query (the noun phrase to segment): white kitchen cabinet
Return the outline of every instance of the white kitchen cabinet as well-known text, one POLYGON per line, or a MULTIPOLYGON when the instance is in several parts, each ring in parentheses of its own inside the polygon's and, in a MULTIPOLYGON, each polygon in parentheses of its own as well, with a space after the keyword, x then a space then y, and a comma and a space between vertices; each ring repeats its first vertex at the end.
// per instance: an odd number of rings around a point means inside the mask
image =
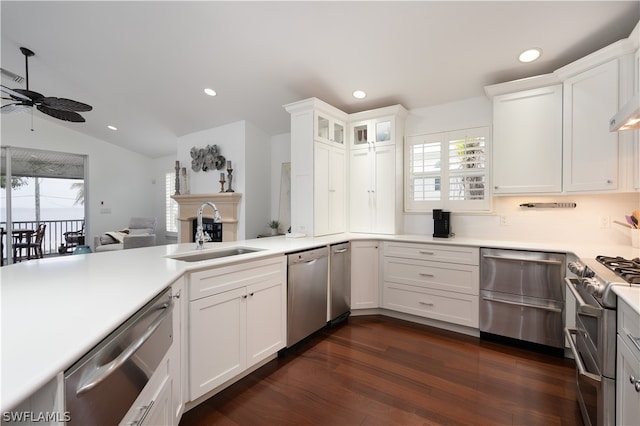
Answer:
POLYGON ((320 142, 314 142, 314 180, 315 184, 314 191, 314 235, 323 235, 339 233, 346 231, 346 174, 347 164, 345 151, 343 147, 338 147, 320 142))
POLYGON ((379 298, 379 241, 351 241, 351 310, 374 308, 380 307, 379 298))
POLYGON ((396 119, 393 115, 371 119, 352 122, 350 125, 351 133, 351 149, 364 149, 371 145, 381 146, 390 145, 395 145, 396 123, 396 119))
POLYGON ((187 335, 186 326, 187 322, 185 304, 186 306, 185 277, 181 277, 172 284, 172 296, 174 301, 173 316, 173 342, 170 351, 170 358, 169 387, 171 388, 168 394, 171 396, 171 410, 173 417, 173 424, 178 425, 185 408, 186 396, 185 388, 187 373, 187 368, 186 364, 187 356, 187 348, 185 336, 187 335))
POLYGON ((637 424, 640 417, 640 315, 619 298, 618 303, 617 369, 616 378, 616 424, 625 425, 637 424))
POLYGON ((562 191, 562 84, 495 96, 493 100, 493 193, 497 195, 539 193, 558 193, 562 191))
POLYGON ((395 167, 396 151, 394 146, 370 146, 367 150, 353 150, 350 155, 350 232, 367 232, 389 234, 395 233, 397 229, 397 223, 395 199, 396 188, 395 181, 395 167))
POLYGON ((618 59, 614 59, 564 80, 563 119, 563 185, 565 192, 573 192, 615 190, 618 185, 618 133, 609 131, 609 120, 618 110, 618 94, 619 68, 618 59))
POLYGON ((335 117, 323 111, 314 111, 314 130, 315 140, 326 143, 333 144, 344 147, 345 146, 346 132, 346 126, 345 121, 335 117))
MULTIPOLYGON (((291 219, 292 232, 298 232, 313 236, 346 231, 346 178, 339 183, 337 167, 330 162, 336 159, 340 150, 346 150, 345 143, 339 143, 340 128, 347 119, 347 114, 316 98, 312 98, 286 105, 285 109, 291 114, 291 219), (325 150, 320 153, 326 158, 316 159, 317 147, 330 146, 336 150, 329 153, 325 150), (335 201, 331 207, 327 202, 330 198, 335 201), (340 202, 345 203, 344 208, 339 207, 340 202), (321 227, 317 230, 316 223, 321 227)), ((346 177, 346 168, 339 172, 346 177)))
POLYGON ((286 345, 286 257, 279 256, 272 258, 206 270, 191 274, 190 281, 189 326, 189 397, 192 401, 224 384, 242 373, 248 368, 274 354, 286 345))
POLYGON ((407 243, 385 242, 383 246, 383 283, 382 306, 387 309, 459 325, 475 328, 479 327, 479 249, 475 247, 407 243))

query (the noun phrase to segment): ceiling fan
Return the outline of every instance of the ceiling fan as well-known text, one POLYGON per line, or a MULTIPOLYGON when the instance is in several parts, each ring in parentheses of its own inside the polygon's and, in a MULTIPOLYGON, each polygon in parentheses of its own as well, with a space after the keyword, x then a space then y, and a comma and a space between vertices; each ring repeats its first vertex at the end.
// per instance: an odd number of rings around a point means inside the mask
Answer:
POLYGON ((1 113, 5 114, 23 111, 35 107, 43 113, 61 120, 73 122, 85 122, 85 120, 78 112, 92 111, 92 106, 79 102, 65 98, 47 97, 37 92, 29 90, 29 82, 28 61, 29 57, 34 56, 34 52, 24 47, 19 47, 25 58, 26 84, 26 89, 12 89, 0 84, 0 91, 10 97, 1 97, 5 100, 10 100, 14 102, 2 106, 0 109, 1 113))

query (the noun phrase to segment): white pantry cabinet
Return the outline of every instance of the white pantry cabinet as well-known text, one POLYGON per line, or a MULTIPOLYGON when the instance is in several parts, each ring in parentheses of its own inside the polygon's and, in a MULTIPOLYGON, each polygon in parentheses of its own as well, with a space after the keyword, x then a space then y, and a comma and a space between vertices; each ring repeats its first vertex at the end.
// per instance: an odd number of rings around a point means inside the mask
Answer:
POLYGON ((497 195, 539 193, 558 193, 562 191, 562 84, 495 96, 493 100, 493 162, 492 166, 494 188, 493 193, 497 195))
POLYGON ((189 330, 189 397, 192 401, 224 384, 242 373, 248 368, 276 353, 286 345, 286 259, 283 255, 272 258, 243 263, 192 273, 190 277, 189 330))
POLYGON ((615 59, 564 80, 564 123, 563 127, 564 169, 563 183, 565 192, 616 190, 618 182, 618 133, 609 131, 608 123, 610 119, 618 110, 618 94, 619 68, 618 59, 615 59))
MULTIPOLYGON (((371 145, 381 146, 388 145, 395 145, 396 127, 396 120, 395 116, 387 116, 352 122, 350 126, 351 130, 351 149, 364 149, 371 145)), ((356 117, 350 120, 358 120, 357 113, 352 115, 356 117)))
POLYGON ((314 236, 346 232, 346 166, 339 170, 339 164, 332 164, 333 161, 346 162, 346 144, 344 138, 344 132, 347 114, 316 98, 311 98, 283 106, 291 116, 291 216, 292 232, 299 232, 314 236), (341 154, 345 159, 340 159, 341 154))
POLYGON ((376 308, 380 307, 379 298, 379 241, 351 241, 351 310, 376 308))
POLYGON ((638 424, 640 417, 640 315, 619 298, 618 303, 617 369, 616 378, 616 424, 625 425, 638 424))
POLYGON ((474 328, 479 328, 479 248, 470 247, 413 243, 385 242, 383 246, 383 283, 382 306, 387 309, 474 328))
POLYGON ((314 142, 314 180, 315 184, 314 191, 314 231, 315 235, 324 235, 344 232, 346 228, 346 176, 347 162, 345 149, 320 142, 314 142))

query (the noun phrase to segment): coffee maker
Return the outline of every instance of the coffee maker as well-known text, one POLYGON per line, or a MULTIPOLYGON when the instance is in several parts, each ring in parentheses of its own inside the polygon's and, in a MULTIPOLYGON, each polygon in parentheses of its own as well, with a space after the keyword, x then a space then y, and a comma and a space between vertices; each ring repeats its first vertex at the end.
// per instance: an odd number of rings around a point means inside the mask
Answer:
POLYGON ((439 209, 433 209, 434 230, 433 237, 442 238, 448 238, 454 235, 451 231, 450 222, 450 212, 439 209))

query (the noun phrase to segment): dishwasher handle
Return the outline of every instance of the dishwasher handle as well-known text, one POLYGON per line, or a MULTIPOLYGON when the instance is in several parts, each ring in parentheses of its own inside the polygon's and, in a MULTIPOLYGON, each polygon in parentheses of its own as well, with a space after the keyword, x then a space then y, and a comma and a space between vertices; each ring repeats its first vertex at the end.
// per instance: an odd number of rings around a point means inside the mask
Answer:
POLYGON ((142 334, 114 359, 105 365, 100 366, 92 371, 78 386, 76 394, 78 396, 92 389, 103 381, 113 373, 129 359, 133 356, 138 349, 149 339, 166 318, 172 312, 174 304, 173 298, 158 308, 163 310, 142 334))
POLYGON ((564 263, 560 260, 548 259, 541 259, 520 257, 516 257, 500 255, 483 254, 482 257, 488 259, 521 262, 538 263, 542 264, 555 265, 561 265, 564 263))

